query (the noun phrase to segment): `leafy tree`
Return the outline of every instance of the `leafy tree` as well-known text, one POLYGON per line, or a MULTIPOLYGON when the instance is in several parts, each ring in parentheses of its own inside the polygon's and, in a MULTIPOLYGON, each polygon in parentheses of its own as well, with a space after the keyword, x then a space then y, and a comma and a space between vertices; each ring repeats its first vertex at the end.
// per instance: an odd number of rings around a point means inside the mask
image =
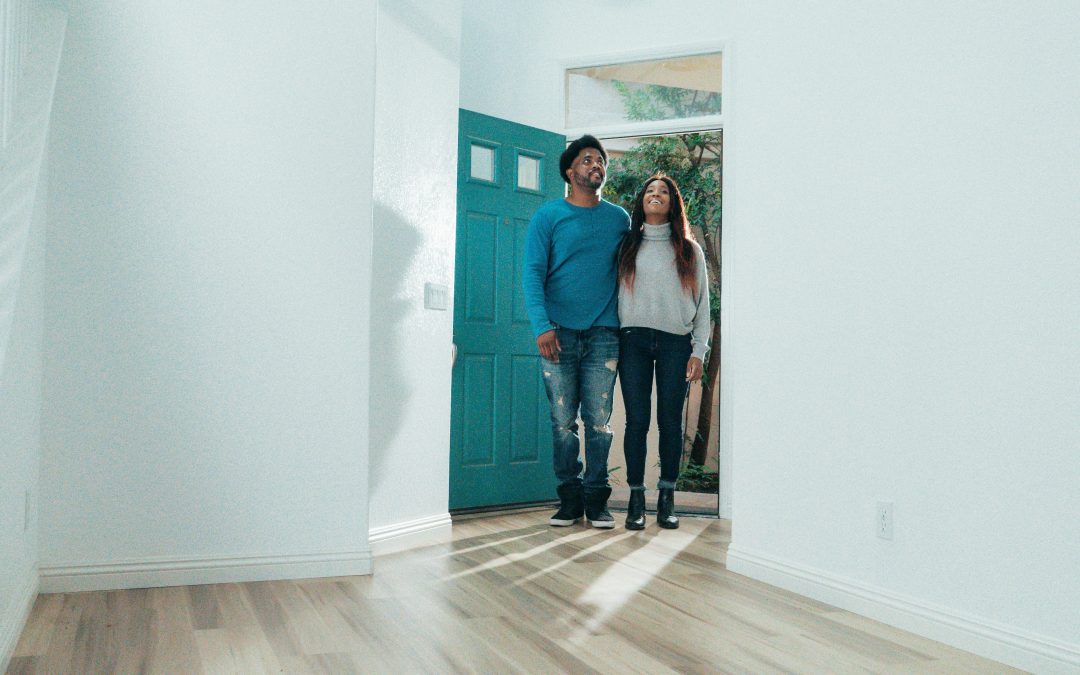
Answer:
MULTIPOLYGON (((711 317, 713 322, 709 353, 702 382, 703 389, 696 430, 690 456, 690 464, 699 466, 705 464, 710 436, 713 403, 716 397, 719 371, 722 189, 722 132, 688 133, 642 138, 635 147, 612 160, 604 193, 606 199, 632 211, 634 198, 647 178, 658 171, 664 172, 678 184, 683 195, 688 219, 704 251, 710 280, 711 317)), ((719 112, 720 94, 657 85, 633 86, 614 80, 613 85, 622 96, 627 118, 634 121, 692 117, 719 112)))
POLYGON ((627 119, 634 121, 673 119, 719 114, 721 110, 721 93, 657 85, 644 85, 632 84, 617 80, 612 80, 612 85, 623 98, 627 119))

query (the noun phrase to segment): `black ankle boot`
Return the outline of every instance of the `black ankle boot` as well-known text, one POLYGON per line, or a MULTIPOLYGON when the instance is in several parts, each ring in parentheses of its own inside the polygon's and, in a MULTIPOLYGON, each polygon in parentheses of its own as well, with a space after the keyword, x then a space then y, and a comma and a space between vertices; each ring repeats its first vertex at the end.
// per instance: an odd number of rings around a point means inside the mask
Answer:
POLYGON ((586 488, 584 492, 586 519, 591 526, 604 529, 613 528, 615 524, 614 519, 607 509, 607 500, 612 491, 610 487, 603 488, 586 488))
POLYGON ((580 484, 565 484, 557 487, 557 492, 560 499, 560 506, 558 510, 549 520, 549 525, 562 527, 572 525, 583 517, 584 512, 583 489, 580 484))
POLYGON ((677 529, 679 526, 679 520, 674 514, 674 489, 668 488, 660 488, 657 506, 657 522, 660 527, 666 529, 677 529))
POLYGON ((640 530, 644 529, 646 524, 645 511, 645 497, 644 490, 631 489, 627 512, 627 517, 625 525, 626 529, 633 530, 640 530))

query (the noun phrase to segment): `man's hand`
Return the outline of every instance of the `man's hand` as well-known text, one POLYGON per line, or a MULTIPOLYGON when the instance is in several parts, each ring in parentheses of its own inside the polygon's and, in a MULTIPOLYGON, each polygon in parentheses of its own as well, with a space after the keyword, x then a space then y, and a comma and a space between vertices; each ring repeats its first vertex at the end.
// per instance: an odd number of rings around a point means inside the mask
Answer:
POLYGON ((699 380, 702 375, 702 360, 693 356, 688 359, 686 374, 686 381, 691 382, 699 380))
POLYGON ((561 346, 558 339, 556 330, 553 329, 545 332, 536 338, 536 342, 541 356, 546 359, 558 363, 559 361, 559 352, 561 352, 561 346))

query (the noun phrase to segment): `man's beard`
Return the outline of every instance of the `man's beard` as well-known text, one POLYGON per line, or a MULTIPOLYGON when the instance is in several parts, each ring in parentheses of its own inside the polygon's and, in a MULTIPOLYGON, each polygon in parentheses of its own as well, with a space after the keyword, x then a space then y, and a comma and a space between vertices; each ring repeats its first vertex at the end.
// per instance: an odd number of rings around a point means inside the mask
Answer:
POLYGON ((604 177, 602 174, 597 178, 593 178, 592 173, 587 173, 583 174, 576 174, 575 181, 578 185, 580 187, 585 189, 596 190, 601 188, 604 182, 604 177))

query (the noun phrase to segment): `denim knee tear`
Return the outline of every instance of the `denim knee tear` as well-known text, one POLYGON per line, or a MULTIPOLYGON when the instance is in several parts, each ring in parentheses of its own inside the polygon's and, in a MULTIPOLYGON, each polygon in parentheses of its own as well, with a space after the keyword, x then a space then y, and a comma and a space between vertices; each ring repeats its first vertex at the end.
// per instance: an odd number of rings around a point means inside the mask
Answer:
POLYGON ((617 370, 618 360, 616 359, 611 359, 605 362, 606 369, 607 368, 613 372, 617 370))
POLYGON ((602 399, 608 399, 609 397, 607 392, 605 392, 601 394, 602 399))
POLYGON ((557 401, 557 405, 562 406, 564 405, 564 397, 560 396, 557 401))
POLYGON ((547 370, 543 371, 543 376, 546 378, 550 378, 552 375, 551 371, 545 371, 547 370))
POLYGON ((593 429, 598 433, 609 435, 613 433, 610 425, 606 424, 604 425, 594 425, 593 429))

